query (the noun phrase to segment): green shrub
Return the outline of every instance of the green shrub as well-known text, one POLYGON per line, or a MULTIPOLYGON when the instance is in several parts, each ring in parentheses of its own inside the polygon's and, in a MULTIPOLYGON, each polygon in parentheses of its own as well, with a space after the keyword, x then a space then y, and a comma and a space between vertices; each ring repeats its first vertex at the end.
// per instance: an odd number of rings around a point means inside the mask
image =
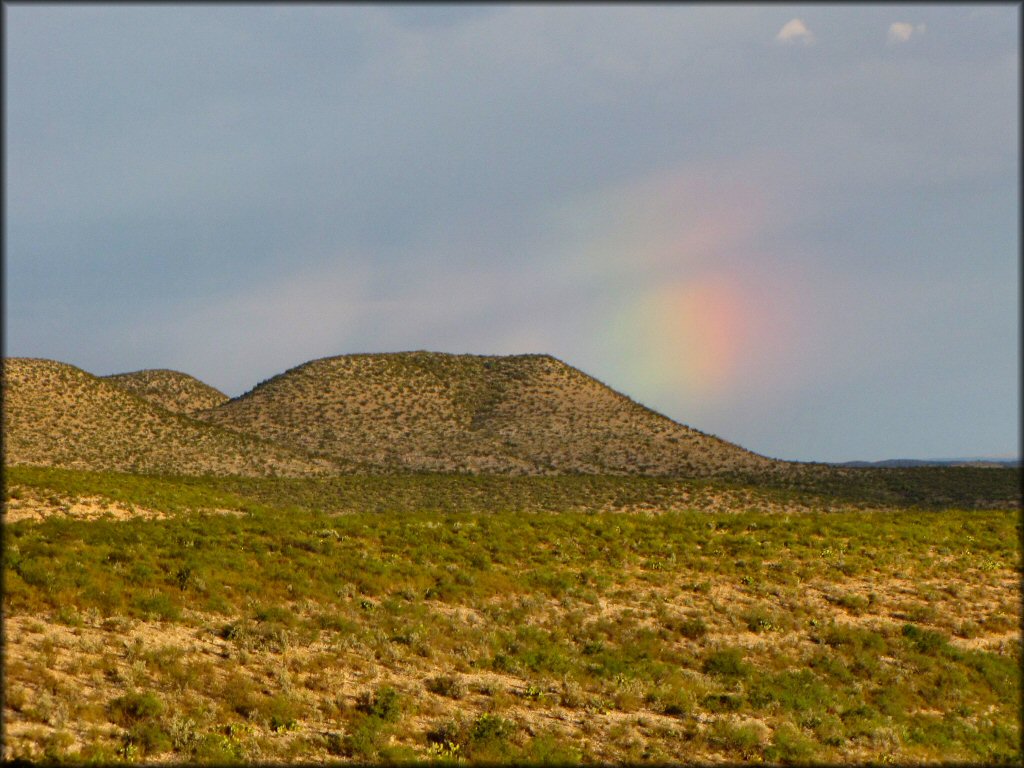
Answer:
POLYGON ((819 741, 829 746, 841 746, 846 743, 847 737, 845 730, 843 721, 839 718, 831 714, 827 714, 817 720, 817 722, 814 726, 814 732, 819 741))
POLYGON ((342 734, 335 732, 328 732, 324 737, 324 746, 329 754, 336 756, 342 756, 347 754, 346 741, 342 734))
POLYGON ((749 631, 757 633, 775 630, 779 628, 777 619, 772 614, 762 607, 756 607, 741 614, 741 617, 749 631))
POLYGON ((704 621, 698 617, 686 619, 679 624, 678 629, 679 633, 687 639, 696 640, 703 638, 708 632, 708 628, 704 621))
POLYGON ((399 694, 393 687, 385 685, 377 688, 374 693, 365 692, 358 698, 357 708, 369 716, 378 718, 386 722, 395 722, 401 717, 401 698, 399 694))
POLYGON ((155 695, 148 692, 139 692, 131 691, 112 700, 109 705, 109 709, 114 722, 124 726, 130 726, 140 721, 158 717, 164 710, 164 703, 155 695))
POLYGON ((695 703, 693 694, 687 689, 677 686, 673 686, 655 696, 663 714, 674 717, 684 717, 689 715, 692 711, 695 703))
POLYGON ((743 723, 736 723, 728 720, 720 719, 715 721, 710 730, 709 742, 725 751, 738 753, 746 760, 759 756, 763 751, 763 745, 767 737, 767 729, 762 724, 753 722, 743 723))
POLYGON ((296 701, 284 694, 277 694, 267 701, 264 709, 268 724, 272 731, 277 732, 295 730, 302 715, 302 708, 296 701))
POLYGON ((750 686, 749 699, 754 706, 760 707, 775 701, 785 710, 796 712, 816 711, 824 708, 835 699, 835 691, 831 690, 821 682, 813 672, 805 670, 788 670, 778 674, 759 678, 750 686))
POLYGON ((847 624, 839 624, 831 623, 822 631, 817 634, 815 639, 833 647, 846 646, 856 651, 867 651, 876 656, 883 654, 888 650, 886 640, 879 632, 869 628, 862 628, 847 624))
POLYGON ((254 617, 257 621, 271 623, 281 624, 287 626, 292 626, 296 623, 296 619, 294 615, 289 609, 279 606, 269 606, 260 608, 255 612, 254 617))
POLYGON ((237 740, 226 735, 215 733, 208 733, 198 739, 192 759, 200 763, 216 765, 221 765, 241 762, 244 753, 242 746, 237 740))
POLYGON ((901 632, 902 636, 907 639, 913 648, 917 651, 924 654, 935 654, 947 648, 948 644, 947 639, 937 631, 922 629, 913 624, 903 624, 901 632))
POLYGON ((469 729, 466 745, 467 758, 483 762, 504 761, 513 756, 515 752, 511 739, 516 730, 514 723, 497 715, 489 713, 484 713, 475 720, 469 729))
POLYGON ((167 594, 161 592, 140 596, 135 601, 136 609, 144 616, 155 615, 158 619, 166 621, 177 621, 181 616, 181 605, 176 602, 167 594))
POLYGON ((826 597, 830 602, 843 608, 854 615, 860 615, 869 605, 869 599, 861 595, 854 593, 841 593, 826 597))
POLYGON ((703 663, 703 672, 721 677, 729 677, 740 678, 745 677, 751 672, 751 667, 743 658, 743 650, 733 647, 725 647, 713 651, 706 657, 703 663))
POLYGON ((426 737, 428 745, 437 745, 442 748, 437 752, 446 752, 453 756, 466 741, 466 734, 460 724, 451 719, 436 725, 427 732, 426 737))
POLYGON ((253 719, 261 708, 265 697, 259 690, 252 679, 235 671, 225 681, 222 687, 221 696, 226 706, 239 715, 247 719, 253 719))
POLYGON ((703 696, 701 700, 702 706, 709 711, 715 713, 738 712, 742 708, 744 701, 744 697, 742 694, 720 693, 714 693, 703 696))
POLYGON ((764 758, 771 762, 779 763, 808 762, 815 754, 814 742, 802 734, 799 730, 789 723, 784 723, 774 730, 771 744, 765 749, 764 758))
POLYGON ((568 744, 553 733, 546 732, 540 734, 531 740, 520 759, 524 764, 534 764, 564 766, 578 764, 582 759, 582 754, 578 748, 572 744, 568 744))
POLYGON ((343 744, 345 754, 358 760, 372 760, 380 756, 387 743, 388 737, 388 724, 379 717, 372 715, 365 715, 354 722, 352 728, 345 738, 343 744))
POLYGON ((151 720, 144 720, 131 726, 125 738, 125 743, 137 746, 143 755, 152 755, 171 750, 173 746, 171 734, 159 723, 151 720))

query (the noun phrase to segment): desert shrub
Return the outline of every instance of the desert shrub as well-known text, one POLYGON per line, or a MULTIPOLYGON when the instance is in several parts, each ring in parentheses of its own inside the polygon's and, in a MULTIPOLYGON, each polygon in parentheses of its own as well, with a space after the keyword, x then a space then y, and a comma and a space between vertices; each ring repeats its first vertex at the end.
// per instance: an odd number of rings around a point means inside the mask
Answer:
POLYGON ((995 695, 1004 700, 1013 700, 1020 696, 1021 682, 1021 673, 1020 660, 986 651, 977 650, 964 653, 964 660, 969 670, 980 677, 995 695))
POLYGON ((751 672, 751 666, 743 659, 743 650, 733 647, 723 647, 710 652, 706 657, 703 663, 703 672, 721 677, 743 678, 751 672))
POLYGON ((375 715, 364 715, 353 722, 351 729, 346 735, 343 741, 343 753, 357 760, 372 760, 378 758, 387 744, 389 733, 388 723, 375 715))
POLYGON ((907 610, 906 618, 913 622, 920 623, 932 622, 936 620, 938 616, 938 611, 936 607, 929 603, 916 603, 907 610))
POLYGON ((360 625, 348 618, 339 614, 333 613, 321 613, 316 618, 316 624, 320 629, 327 630, 344 634, 355 634, 359 629, 360 625))
POLYGON ((279 693, 270 698, 264 705, 264 713, 271 731, 277 732, 294 730, 303 714, 301 705, 294 699, 284 694, 279 693))
POLYGON ((889 683, 878 686, 870 695, 868 700, 883 714, 894 717, 900 716, 916 707, 917 701, 913 691, 904 683, 889 683))
POLYGON ((657 705, 663 714, 674 717, 685 717, 691 713, 695 704, 694 694, 689 690, 679 685, 672 685, 651 696, 651 702, 657 705))
POLYGON ((723 719, 715 720, 710 730, 709 740, 711 744, 727 752, 738 753, 747 760, 760 756, 767 738, 767 728, 759 722, 744 722, 738 723, 723 719))
POLYGON ((335 756, 343 756, 347 754, 346 743, 345 737, 341 734, 333 731, 327 733, 323 738, 323 744, 328 753, 335 756))
POLYGON ((196 743, 191 759, 196 762, 204 764, 221 765, 237 763, 243 759, 244 751, 242 745, 235 739, 227 735, 216 733, 209 733, 200 737, 196 743))
POLYGON ((485 713, 476 718, 469 728, 466 740, 466 755, 471 759, 485 762, 489 761, 506 760, 513 756, 515 752, 511 739, 516 730, 513 722, 494 714, 485 713))
POLYGON ((996 633, 1007 632, 1019 627, 1019 622, 1010 616, 999 612, 993 612, 984 618, 981 622, 981 626, 989 632, 996 633))
POLYGON ((954 633, 959 637, 969 639, 979 636, 981 632, 980 626, 975 621, 967 620, 960 623, 954 633))
POLYGON ((398 692, 393 687, 385 685, 378 687, 374 693, 365 692, 358 697, 357 708, 368 716, 377 718, 386 722, 395 722, 401 717, 401 698, 398 692))
POLYGON ((131 691, 112 700, 109 705, 109 709, 112 720, 118 724, 125 726, 130 726, 140 721, 155 718, 162 714, 164 710, 164 704, 154 693, 131 691))
POLYGON ((743 694, 739 694, 719 692, 705 695, 701 699, 701 703, 702 707, 713 713, 721 713, 736 712, 740 710, 744 704, 745 698, 743 694))
POLYGON ((742 613, 741 618, 749 631, 757 633, 768 631, 773 631, 779 629, 779 620, 773 614, 763 607, 757 606, 742 613))
POLYGON ((531 740, 521 756, 516 758, 524 764, 535 764, 565 766, 579 763, 582 759, 582 754, 576 746, 563 740, 553 733, 545 732, 538 735, 531 740))
POLYGON ((293 626, 296 622, 296 616, 288 609, 281 606, 272 605, 259 608, 254 612, 254 617, 258 622, 274 623, 286 626, 293 626))
POLYGON ((173 746, 172 736, 169 732, 161 723, 151 720, 143 720, 132 725, 125 737, 125 744, 132 745, 138 748, 142 755, 148 756, 171 750, 173 746))
POLYGON ((843 721, 839 718, 831 714, 827 714, 817 719, 813 727, 815 735, 819 741, 829 746, 839 747, 846 743, 847 737, 843 721))
POLYGON ((687 639, 696 640, 703 638, 708 632, 708 628, 704 621, 699 617, 687 618, 678 624, 678 632, 687 639))
POLYGON ((137 597, 134 602, 137 612, 143 616, 154 615, 158 618, 165 621, 177 621, 181 615, 181 605, 168 595, 162 592, 154 593, 137 597))
POLYGON ((922 629, 916 625, 907 623, 902 626, 901 633, 915 650, 924 654, 935 654, 945 649, 948 645, 947 640, 941 633, 931 630, 922 629))
POLYGON ((71 733, 63 730, 56 730, 46 737, 42 744, 43 748, 43 757, 46 762, 51 763, 58 763, 67 762, 69 757, 73 759, 76 756, 68 754, 68 749, 74 742, 74 738, 71 733))
POLYGON ((454 699, 460 699, 464 697, 466 693, 466 686, 458 677, 444 675, 431 678, 426 681, 426 687, 428 691, 443 696, 454 699))
POLYGON ((854 593, 840 593, 826 597, 833 604, 843 608, 854 615, 860 615, 869 605, 869 599, 861 595, 854 593))
POLYGON ((831 623, 815 636, 818 641, 833 647, 843 646, 848 647, 855 651, 867 651, 876 656, 884 653, 888 650, 885 637, 874 629, 856 627, 852 625, 831 623))
POLYGON ((459 723, 453 720, 448 720, 435 725, 427 732, 426 737, 428 745, 435 745, 441 748, 435 752, 445 753, 449 756, 454 756, 462 747, 466 741, 466 729, 459 723))
POLYGON ((235 671, 227 678, 222 687, 221 694, 222 701, 233 712, 247 719, 252 719, 258 714, 265 698, 252 679, 235 671))
POLYGON ((783 723, 773 732, 771 744, 766 747, 764 754, 766 760, 776 763, 808 762, 815 755, 815 746, 812 740, 803 735, 799 730, 789 723, 783 723))
POLYGON ((802 712, 823 709, 835 698, 835 692, 826 687, 811 670, 788 670, 778 674, 759 678, 750 687, 748 694, 751 703, 757 708, 775 702, 788 711, 802 712))
POLYGON ((815 653, 809 660, 809 667, 822 674, 827 675, 837 681, 843 683, 849 683, 855 678, 843 660, 836 652, 829 650, 823 650, 815 653))

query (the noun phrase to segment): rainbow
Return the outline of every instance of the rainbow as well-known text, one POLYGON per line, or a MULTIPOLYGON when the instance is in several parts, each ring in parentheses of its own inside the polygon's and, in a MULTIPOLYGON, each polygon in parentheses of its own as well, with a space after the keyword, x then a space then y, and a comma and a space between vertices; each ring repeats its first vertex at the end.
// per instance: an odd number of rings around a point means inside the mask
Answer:
POLYGON ((735 281, 724 275, 706 274, 701 276, 656 287, 625 307, 612 318, 608 337, 624 352, 632 373, 643 383, 643 389, 655 395, 684 394, 690 399, 706 401, 728 394, 736 377, 747 344, 749 316, 743 290, 735 281))

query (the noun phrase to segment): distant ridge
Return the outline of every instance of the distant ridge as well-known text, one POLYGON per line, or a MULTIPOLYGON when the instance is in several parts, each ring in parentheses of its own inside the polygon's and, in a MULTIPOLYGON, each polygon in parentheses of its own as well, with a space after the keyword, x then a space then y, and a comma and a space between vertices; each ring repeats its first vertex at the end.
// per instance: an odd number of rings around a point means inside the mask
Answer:
POLYGON ((1017 459, 964 458, 957 459, 893 459, 870 462, 866 461, 854 461, 837 463, 833 466, 844 467, 864 467, 897 468, 936 466, 950 466, 1008 468, 1018 468, 1022 466, 1022 461, 1017 459))

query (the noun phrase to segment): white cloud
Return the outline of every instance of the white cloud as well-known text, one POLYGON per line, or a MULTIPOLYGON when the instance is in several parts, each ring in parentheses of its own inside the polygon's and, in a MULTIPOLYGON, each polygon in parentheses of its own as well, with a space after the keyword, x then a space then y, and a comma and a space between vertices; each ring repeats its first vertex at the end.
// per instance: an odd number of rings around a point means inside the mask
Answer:
POLYGON ((805 44, 810 44, 814 42, 814 35, 806 26, 802 19, 794 18, 785 24, 775 37, 777 41, 783 43, 790 43, 801 42, 805 44))
POLYGON ((915 26, 909 23, 903 22, 895 22, 890 25, 888 32, 888 44, 898 44, 907 42, 915 35, 919 36, 925 33, 926 26, 922 23, 915 26))

